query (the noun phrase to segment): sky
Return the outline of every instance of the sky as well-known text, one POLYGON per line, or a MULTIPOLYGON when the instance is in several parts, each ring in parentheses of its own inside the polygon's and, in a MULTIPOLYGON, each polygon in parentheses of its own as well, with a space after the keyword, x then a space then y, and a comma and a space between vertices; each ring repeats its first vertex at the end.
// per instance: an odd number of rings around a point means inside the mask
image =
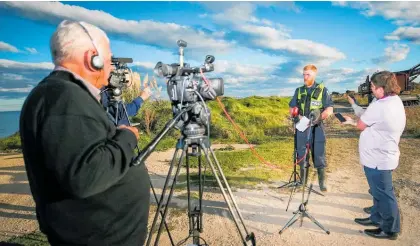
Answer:
POLYGON ((296 88, 303 84, 302 69, 306 64, 314 64, 318 69, 317 82, 323 82, 330 92, 335 91, 357 90, 357 86, 377 70, 399 71, 408 69, 420 62, 420 2, 208 2, 0 2, 0 111, 19 111, 26 96, 54 68, 49 49, 49 40, 57 25, 64 19, 83 21, 96 25, 107 33, 114 56, 133 58, 133 63, 129 65, 142 76, 146 74, 152 77, 155 64, 160 61, 167 64, 179 62, 177 40, 186 40, 185 61, 195 67, 203 64, 206 54, 215 56, 215 71, 205 75, 209 78, 222 76, 225 85, 224 96, 245 97, 254 95, 263 96, 291 96, 296 88))

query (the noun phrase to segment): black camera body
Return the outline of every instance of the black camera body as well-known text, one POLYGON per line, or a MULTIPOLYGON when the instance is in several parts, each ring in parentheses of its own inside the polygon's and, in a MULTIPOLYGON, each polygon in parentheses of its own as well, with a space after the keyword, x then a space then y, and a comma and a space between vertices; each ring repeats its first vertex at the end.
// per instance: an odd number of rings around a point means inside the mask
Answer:
MULTIPOLYGON (((173 115, 175 116, 187 107, 191 109, 182 115, 174 127, 180 129, 185 128, 186 129, 207 126, 209 132, 210 116, 210 111, 204 101, 215 100, 217 96, 222 96, 224 93, 224 82, 222 78, 205 78, 204 73, 214 71, 214 56, 210 55, 206 55, 204 65, 197 67, 191 67, 188 63, 184 63, 184 49, 188 44, 182 40, 178 40, 180 63, 166 64, 158 62, 154 68, 154 72, 157 76, 167 78, 167 92, 172 104, 173 115)), ((184 132, 190 132, 196 134, 196 130, 187 130, 184 132)))
POLYGON ((111 72, 108 82, 109 80, 109 87, 114 88, 119 88, 120 90, 124 89, 128 87, 128 84, 132 82, 127 77, 131 72, 127 65, 128 63, 132 63, 134 59, 130 58, 120 58, 112 57, 111 63, 114 68, 115 69, 111 72))
POLYGON ((201 100, 207 101, 216 99, 217 96, 222 96, 224 93, 224 82, 222 78, 212 78, 204 80, 203 75, 204 73, 214 71, 214 56, 208 55, 205 57, 205 61, 203 65, 199 67, 190 67, 189 63, 184 63, 183 49, 188 45, 184 40, 178 40, 179 51, 180 59, 180 63, 166 64, 159 62, 157 63, 154 69, 155 74, 160 77, 167 77, 167 92, 170 100, 175 104, 183 104, 194 103, 201 100))

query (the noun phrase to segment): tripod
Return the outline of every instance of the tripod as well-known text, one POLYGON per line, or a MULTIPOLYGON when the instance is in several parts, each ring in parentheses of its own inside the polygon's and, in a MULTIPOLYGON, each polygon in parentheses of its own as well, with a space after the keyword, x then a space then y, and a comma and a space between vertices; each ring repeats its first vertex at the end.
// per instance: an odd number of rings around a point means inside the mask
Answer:
MULTIPOLYGON (((309 155, 306 155, 306 165, 304 166, 304 170, 302 190, 302 198, 301 203, 297 211, 293 212, 294 215, 285 225, 279 232, 279 234, 282 234, 282 232, 291 226, 300 218, 300 222, 301 222, 300 226, 302 226, 303 222, 303 218, 306 216, 307 217, 314 223, 328 234, 330 234, 330 231, 326 229, 311 215, 307 212, 307 208, 306 207, 309 201, 309 197, 312 189, 312 184, 310 185, 308 193, 307 199, 308 200, 304 201, 305 192, 305 188, 307 184, 307 172, 309 172, 309 155)), ((307 153, 309 153, 310 145, 311 134, 313 129, 313 118, 314 117, 310 116, 310 127, 308 133, 306 146, 307 148, 307 153)))
MULTIPOLYGON (((115 111, 115 115, 114 116, 109 112, 110 107, 106 107, 106 112, 111 121, 116 125, 117 127, 120 119, 119 113, 120 107, 122 108, 124 117, 127 119, 130 126, 134 126, 138 125, 138 123, 134 123, 134 124, 130 121, 129 116, 124 103, 123 102, 121 97, 122 93, 121 89, 117 88, 113 88, 112 90, 112 94, 110 99, 110 103, 111 107, 113 107, 115 111)), ((169 228, 166 222, 164 222, 165 228, 167 232, 172 245, 174 245, 174 243, 172 237, 170 233, 169 228)), ((149 178, 149 183, 152 190, 153 195, 157 204, 158 200, 158 199, 154 188, 152 183, 150 179, 149 178)), ((136 148, 139 155, 140 152, 139 145, 137 144, 136 143, 136 148)), ((147 171, 147 167, 145 166, 145 167, 147 171)), ((102 93, 106 91, 101 92, 102 93)))
MULTIPOLYGON (((158 215, 161 214, 162 218, 157 234, 154 245, 158 245, 162 229, 162 222, 165 223, 165 219, 168 211, 168 205, 171 200, 184 157, 187 171, 188 212, 189 224, 189 234, 187 238, 179 243, 182 243, 192 237, 194 245, 201 246, 206 245, 205 241, 200 237, 200 233, 203 231, 202 204, 203 186, 201 182, 203 177, 202 174, 201 154, 203 151, 207 162, 210 167, 224 198, 239 233, 244 246, 249 241, 255 246, 256 244, 254 232, 249 233, 245 225, 244 220, 240 212, 229 185, 218 161, 210 145, 209 135, 205 135, 206 130, 203 125, 192 121, 186 121, 182 128, 182 135, 178 140, 176 147, 162 191, 162 194, 158 202, 157 208, 148 237, 146 245, 150 245, 152 239, 152 235, 157 222, 158 215), (199 191, 198 206, 192 208, 191 203, 190 185, 189 156, 194 156, 198 158, 199 191), (165 202, 165 197, 175 164, 177 155, 180 150, 182 150, 180 158, 176 166, 176 170, 167 200, 165 202), (241 229, 240 222, 245 232, 244 234, 241 229), (205 244, 200 244, 202 239, 205 244), (188 151, 190 147, 192 151, 188 151)), ((185 113, 191 113, 194 104, 182 109, 166 126, 140 153, 132 165, 138 165, 143 162, 152 151, 167 132, 178 122, 180 117, 185 113)), ((208 130, 210 125, 207 125, 208 130)))
MULTIPOLYGON (((294 139, 294 149, 293 158, 294 162, 292 174, 291 174, 288 182, 277 188, 284 188, 293 187, 292 191, 291 191, 286 209, 286 211, 287 211, 294 193, 295 193, 297 187, 304 186, 304 188, 304 189, 308 189, 315 193, 319 195, 324 196, 322 193, 316 191, 316 190, 312 189, 312 186, 308 187, 307 187, 306 183, 303 185, 304 182, 302 182, 302 177, 298 174, 297 169, 297 162, 298 158, 297 147, 297 138, 296 125, 296 121, 297 120, 293 119, 294 139)), ((306 158, 308 162, 308 157, 309 149, 307 148, 306 157, 306 158)), ((302 159, 298 161, 302 161, 302 159)))

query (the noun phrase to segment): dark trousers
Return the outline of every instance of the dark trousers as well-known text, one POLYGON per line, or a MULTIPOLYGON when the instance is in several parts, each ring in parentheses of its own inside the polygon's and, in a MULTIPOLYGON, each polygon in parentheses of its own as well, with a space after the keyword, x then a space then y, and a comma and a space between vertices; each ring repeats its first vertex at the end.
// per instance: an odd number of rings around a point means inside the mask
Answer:
MULTIPOLYGON (((312 159, 315 168, 326 168, 326 157, 325 153, 326 139, 324 129, 322 125, 318 125, 313 127, 309 142, 310 144, 310 152, 307 154, 312 157, 312 159)), ((297 141, 296 145, 298 156, 299 161, 305 154, 306 150, 307 138, 310 127, 303 132, 297 130, 296 135, 296 141, 297 141)), ((302 169, 305 162, 303 159, 299 164, 302 169)))
POLYGON ((365 175, 369 184, 370 190, 373 197, 374 204, 372 209, 370 218, 372 221, 380 224, 380 227, 384 232, 391 233, 389 232, 396 233, 400 232, 400 215, 398 207, 397 200, 395 196, 394 190, 392 182, 392 170, 382 170, 374 169, 364 166, 365 175))

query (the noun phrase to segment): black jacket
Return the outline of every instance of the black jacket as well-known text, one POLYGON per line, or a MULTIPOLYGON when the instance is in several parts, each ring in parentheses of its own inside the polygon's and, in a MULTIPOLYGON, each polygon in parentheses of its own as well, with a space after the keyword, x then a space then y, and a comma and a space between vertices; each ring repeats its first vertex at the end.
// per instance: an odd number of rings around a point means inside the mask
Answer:
POLYGON ((50 243, 56 245, 143 245, 147 232, 147 225, 149 205, 149 177, 144 165, 134 167, 130 166, 137 140, 130 130, 118 130, 109 119, 100 103, 91 95, 86 87, 70 73, 56 70, 37 85, 26 99, 21 112, 20 129, 24 159, 31 191, 35 200, 37 217, 41 231, 47 235, 50 243))

